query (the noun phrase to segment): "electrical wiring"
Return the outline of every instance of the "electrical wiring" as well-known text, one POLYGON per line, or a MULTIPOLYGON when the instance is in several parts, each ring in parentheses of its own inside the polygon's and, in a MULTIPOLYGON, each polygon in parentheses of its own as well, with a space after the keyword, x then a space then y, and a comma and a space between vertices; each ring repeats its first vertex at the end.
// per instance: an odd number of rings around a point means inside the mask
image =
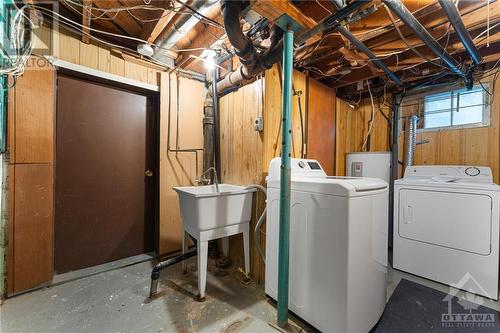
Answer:
MULTIPOLYGON (((102 34, 130 40, 141 43, 149 44, 155 47, 166 51, 179 52, 200 51, 204 50, 208 50, 211 48, 192 48, 174 49, 166 48, 154 43, 149 43, 145 40, 138 38, 130 36, 122 35, 105 31, 91 27, 84 27, 88 30, 102 34)), ((31 7, 49 14, 50 15, 54 15, 50 17, 55 19, 59 22, 65 21, 65 23, 70 23, 79 26, 79 30, 83 31, 84 25, 78 22, 76 22, 56 12, 41 6, 34 5, 29 7, 31 7)), ((85 32, 85 33, 91 37, 93 36, 85 32)))
POLYGON ((401 39, 408 47, 410 49, 416 54, 429 62, 434 65, 442 68, 446 70, 450 70, 448 68, 440 64, 434 62, 425 56, 413 47, 406 39, 397 25, 392 13, 388 7, 384 4, 383 8, 384 7, 395 29, 399 35, 401 39))
MULTIPOLYGON (((475 37, 473 40, 474 41, 475 41, 479 38, 484 34, 490 32, 488 31, 492 30, 500 25, 500 22, 498 22, 492 26, 490 26, 490 27, 486 29, 475 37)), ((485 38, 487 38, 486 36, 485 38)))
POLYGON ((204 20, 214 26, 224 29, 224 28, 221 24, 216 21, 209 18, 200 13, 187 4, 183 2, 180 0, 173 0, 175 1, 184 7, 185 7, 191 11, 193 12, 194 16, 201 20, 204 20))
POLYGON ((322 4, 321 3, 319 0, 315 0, 316 3, 327 12, 328 12, 330 16, 332 14, 333 13, 329 10, 322 4))
MULTIPOLYGON (((30 28, 28 32, 34 25, 33 21, 23 12, 27 5, 20 8, 14 3, 17 10, 12 20, 12 23, 14 27, 9 38, 12 42, 13 49, 17 51, 14 57, 9 54, 5 54, 7 59, 9 59, 7 66, 0 68, 0 75, 11 75, 15 78, 23 74, 28 59, 31 54, 33 43, 32 38, 28 39, 28 44, 23 45, 24 34, 26 30, 24 27, 25 21, 29 24, 30 28)), ((4 49, 3 52, 7 53, 4 49)))
POLYGON ((374 105, 373 96, 370 87, 369 81, 367 79, 367 86, 370 97, 371 105, 372 109, 370 123, 369 122, 369 127, 365 136, 362 146, 362 151, 367 151, 367 144, 372 131, 375 119, 376 113, 375 107, 374 105))
POLYGON ((95 7, 89 8, 78 2, 71 0, 62 0, 78 14, 81 14, 80 11, 75 9, 72 5, 80 7, 91 15, 91 20, 107 20, 111 21, 115 19, 119 13, 124 12, 124 11, 131 15, 137 21, 145 23, 158 21, 172 12, 175 12, 182 15, 190 15, 194 16, 203 22, 219 28, 223 28, 223 26, 217 22, 205 16, 194 9, 191 6, 184 4, 180 1, 174 0, 182 4, 178 7, 176 7, 172 4, 171 8, 158 7, 150 4, 125 7, 106 8, 106 9, 95 7), (161 11, 165 12, 162 16, 154 19, 141 19, 130 11, 139 10, 161 11), (184 12, 180 10, 184 7, 186 8, 191 12, 184 12), (98 16, 92 13, 93 11, 102 12, 98 16), (115 14, 110 17, 109 13, 115 14))

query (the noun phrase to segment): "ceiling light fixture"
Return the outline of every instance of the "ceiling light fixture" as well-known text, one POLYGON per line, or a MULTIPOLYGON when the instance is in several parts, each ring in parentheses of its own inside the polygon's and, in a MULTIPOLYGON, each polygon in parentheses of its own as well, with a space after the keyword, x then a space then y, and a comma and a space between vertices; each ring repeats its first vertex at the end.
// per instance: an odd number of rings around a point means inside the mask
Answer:
POLYGON ((147 43, 137 44, 137 52, 142 55, 145 56, 149 57, 153 56, 154 52, 154 51, 151 45, 147 43))

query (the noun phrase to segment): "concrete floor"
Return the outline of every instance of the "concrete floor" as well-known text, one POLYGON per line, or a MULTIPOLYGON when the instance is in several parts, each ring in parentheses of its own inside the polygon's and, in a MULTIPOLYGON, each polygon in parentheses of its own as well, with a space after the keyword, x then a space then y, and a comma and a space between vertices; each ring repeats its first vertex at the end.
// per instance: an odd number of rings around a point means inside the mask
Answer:
POLYGON ((0 309, 0 332, 240 332, 278 332, 269 323, 276 323, 276 311, 273 305, 267 302, 262 288, 254 284, 246 286, 242 282, 242 274, 233 270, 220 270, 210 266, 207 282, 207 292, 206 301, 201 303, 194 300, 197 289, 196 258, 191 258, 188 266, 189 272, 185 275, 181 274, 181 265, 175 265, 162 272, 157 296, 152 301, 148 297, 152 262, 145 262, 83 278, 8 299, 0 309))
MULTIPOLYGON (((265 294, 260 286, 243 284, 241 274, 233 270, 221 270, 210 265, 207 283, 207 300, 202 303, 195 301, 197 280, 195 258, 190 258, 188 275, 182 275, 180 265, 176 265, 164 271, 160 280, 159 293, 153 300, 148 299, 150 276, 153 262, 145 262, 83 278, 8 299, 0 309, 0 332, 248 332, 279 332, 269 323, 276 323, 276 311, 274 306, 266 301, 265 294)), ((389 268, 387 295, 391 295, 402 277, 448 293, 450 287, 389 268)), ((499 303, 481 297, 482 305, 500 310, 499 303)), ((297 330, 309 331, 309 328, 296 321, 297 330)), ((457 296, 465 296, 465 292, 459 292, 457 296)))

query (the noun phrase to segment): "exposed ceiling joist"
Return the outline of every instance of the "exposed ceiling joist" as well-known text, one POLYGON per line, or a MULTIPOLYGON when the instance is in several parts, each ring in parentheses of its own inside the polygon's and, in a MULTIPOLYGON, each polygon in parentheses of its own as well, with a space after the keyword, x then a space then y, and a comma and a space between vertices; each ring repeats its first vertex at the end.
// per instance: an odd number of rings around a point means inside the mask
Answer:
POLYGON ((91 15, 92 1, 90 0, 83 0, 82 19, 83 31, 82 38, 82 42, 89 44, 90 40, 89 34, 90 35, 91 15))
MULTIPOLYGON (((109 18, 113 18, 113 21, 131 36, 139 36, 142 30, 141 25, 129 14, 125 11, 114 13, 116 12, 109 12, 105 14, 109 18)), ((123 7, 120 3, 114 0, 93 0, 94 5, 99 8, 104 9, 109 9, 123 7)))
POLYGON ((279 0, 251 0, 251 6, 254 11, 258 13, 262 16, 273 22, 277 21, 282 15, 286 14, 293 20, 305 29, 309 29, 313 28, 316 24, 315 20, 302 13, 298 8, 289 1, 279 0))

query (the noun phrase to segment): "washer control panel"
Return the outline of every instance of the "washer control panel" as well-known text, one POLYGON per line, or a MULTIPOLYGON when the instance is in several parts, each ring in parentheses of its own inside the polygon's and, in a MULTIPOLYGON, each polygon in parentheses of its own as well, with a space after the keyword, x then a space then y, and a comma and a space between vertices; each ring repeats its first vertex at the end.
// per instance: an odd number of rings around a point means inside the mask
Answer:
POLYGON ((453 179, 452 182, 470 182, 489 183, 493 183, 493 178, 491 168, 480 166, 462 166, 428 165, 421 165, 417 166, 408 166, 405 171, 404 178, 407 179, 423 179, 436 178, 436 177, 453 179))
MULTIPOLYGON (((312 177, 319 178, 327 176, 320 164, 317 160, 307 159, 299 159, 291 158, 291 177, 312 177)), ((269 170, 268 181, 276 180, 280 178, 281 162, 281 157, 276 157, 271 160, 269 170)))

